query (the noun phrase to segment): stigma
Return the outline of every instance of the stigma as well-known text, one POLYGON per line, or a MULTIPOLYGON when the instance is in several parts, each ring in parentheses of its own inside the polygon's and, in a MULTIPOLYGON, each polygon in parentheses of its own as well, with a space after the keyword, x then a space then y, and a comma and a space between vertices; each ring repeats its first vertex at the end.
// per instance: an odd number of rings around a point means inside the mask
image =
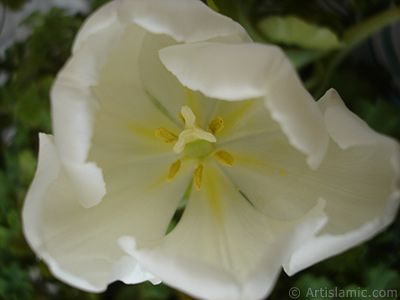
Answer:
POLYGON ((183 106, 181 109, 180 115, 183 120, 185 126, 184 130, 180 133, 177 141, 174 146, 173 151, 177 154, 181 153, 189 143, 197 142, 196 147, 190 147, 200 151, 197 154, 197 156, 203 156, 207 154, 203 150, 207 148, 201 145, 205 143, 214 143, 217 141, 215 137, 212 133, 208 132, 201 128, 196 124, 196 117, 191 109, 187 106, 183 106), (205 141, 200 143, 199 141, 205 141))

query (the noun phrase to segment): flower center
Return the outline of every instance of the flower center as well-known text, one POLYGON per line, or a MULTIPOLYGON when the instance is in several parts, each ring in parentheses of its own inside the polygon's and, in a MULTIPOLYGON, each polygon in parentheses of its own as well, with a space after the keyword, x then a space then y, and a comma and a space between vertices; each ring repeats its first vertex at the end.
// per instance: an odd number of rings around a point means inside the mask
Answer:
POLYGON ((194 171, 193 175, 194 183, 197 189, 200 190, 202 182, 203 165, 202 161, 212 153, 215 159, 226 166, 232 166, 234 162, 233 156, 224 150, 215 151, 213 145, 217 140, 214 135, 218 134, 222 130, 224 126, 222 118, 218 117, 214 119, 208 124, 210 132, 206 131, 198 126, 196 122, 196 117, 191 109, 187 106, 183 106, 178 116, 185 126, 183 131, 178 136, 172 133, 163 127, 156 129, 155 136, 166 143, 175 142, 173 150, 176 154, 183 154, 182 158, 171 164, 166 180, 170 182, 179 170, 183 159, 197 159, 198 165, 194 171))
POLYGON ((183 153, 187 156, 195 158, 198 157, 198 158, 207 156, 212 150, 212 143, 206 140, 195 140, 197 141, 190 142, 186 144, 183 153))
POLYGON ((192 110, 187 106, 183 106, 181 110, 180 117, 183 121, 185 125, 185 129, 179 134, 179 137, 173 149, 176 154, 178 154, 185 150, 189 152, 191 155, 187 154, 190 156, 198 157, 206 155, 211 149, 211 143, 215 143, 216 139, 213 134, 202 129, 197 126, 196 122, 196 118, 192 110))

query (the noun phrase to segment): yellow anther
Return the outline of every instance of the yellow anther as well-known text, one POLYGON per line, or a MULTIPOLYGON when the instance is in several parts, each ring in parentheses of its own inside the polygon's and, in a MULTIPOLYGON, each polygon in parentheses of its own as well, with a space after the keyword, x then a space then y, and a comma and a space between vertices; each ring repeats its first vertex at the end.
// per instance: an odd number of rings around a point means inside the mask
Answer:
POLYGON ((175 161, 177 162, 172 163, 168 172, 167 179, 168 182, 172 181, 172 180, 176 174, 179 170, 181 165, 181 161, 179 160, 175 161))
POLYGON ((195 186, 197 190, 200 190, 202 183, 202 177, 203 169, 203 165, 200 164, 195 170, 193 174, 194 182, 195 186))
POLYGON ((178 116, 178 117, 182 122, 185 126, 186 122, 181 112, 179 112, 177 116, 178 116))
POLYGON ((216 117, 218 118, 213 119, 208 125, 210 129, 212 134, 216 134, 220 132, 224 127, 223 119, 220 117, 216 117))
POLYGON ((177 136, 166 129, 163 127, 159 127, 155 132, 156 137, 165 142, 165 143, 169 143, 177 140, 178 138, 177 136))
POLYGON ((225 150, 222 150, 215 152, 213 156, 221 163, 227 166, 232 166, 234 163, 234 157, 226 151, 225 150))

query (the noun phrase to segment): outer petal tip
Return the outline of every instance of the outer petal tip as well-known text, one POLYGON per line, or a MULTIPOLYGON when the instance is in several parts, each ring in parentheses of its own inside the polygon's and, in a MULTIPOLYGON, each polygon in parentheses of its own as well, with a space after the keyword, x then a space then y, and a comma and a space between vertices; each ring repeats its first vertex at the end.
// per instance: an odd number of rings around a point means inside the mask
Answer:
POLYGON ((393 140, 382 135, 372 130, 366 123, 347 108, 337 91, 333 89, 329 89, 321 98, 317 103, 324 116, 326 127, 332 139, 343 149, 347 149, 352 146, 363 144, 364 145, 369 145, 379 143, 386 143, 391 141, 393 144, 393 140))
POLYGON ((117 19, 117 13, 118 1, 111 1, 100 8, 87 19, 84 24, 79 31, 73 45, 72 50, 72 54, 80 50, 82 44, 92 35, 97 32, 106 29, 112 23, 117 19))
POLYGON ((128 0, 122 0, 118 9, 119 17, 122 23, 129 24, 135 23, 150 32, 156 34, 165 34, 175 39, 176 41, 190 43, 214 39, 226 39, 236 42, 249 42, 251 40, 244 29, 239 24, 228 18, 215 12, 200 1, 194 0, 174 0, 170 1, 156 0, 151 1, 141 0, 132 1, 128 0))
POLYGON ((93 163, 87 163, 82 166, 64 166, 68 169, 70 176, 71 180, 76 189, 75 191, 78 199, 81 205, 85 208, 89 208, 95 206, 101 202, 106 193, 106 189, 101 169, 93 163))

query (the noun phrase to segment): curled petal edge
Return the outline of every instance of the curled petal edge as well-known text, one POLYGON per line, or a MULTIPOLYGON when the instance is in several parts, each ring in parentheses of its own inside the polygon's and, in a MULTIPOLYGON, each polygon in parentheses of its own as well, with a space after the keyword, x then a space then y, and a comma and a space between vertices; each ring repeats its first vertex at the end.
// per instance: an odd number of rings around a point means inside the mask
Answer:
POLYGON ((88 208, 97 205, 106 193, 105 185, 101 169, 95 163, 87 162, 93 132, 93 128, 97 107, 96 100, 92 94, 91 87, 97 83, 99 71, 105 63, 108 54, 118 43, 122 36, 123 31, 117 17, 115 2, 111 2, 100 9, 86 21, 75 39, 72 56, 58 74, 51 91, 51 106, 55 144, 63 165, 76 189, 77 196, 82 206, 88 208))
POLYGON ((86 280, 75 276, 69 272, 62 269, 59 265, 46 250, 42 238, 40 220, 42 218, 40 201, 41 202, 49 186, 57 177, 60 171, 61 165, 57 151, 55 148, 53 136, 40 133, 39 137, 40 141, 40 146, 38 167, 36 171, 35 177, 28 191, 22 211, 22 215, 23 231, 27 241, 38 257, 45 260, 53 274, 57 277, 67 282, 73 286, 96 292, 100 292, 104 290, 96 287, 86 280))
POLYGON ((323 260, 341 253, 369 239, 383 230, 394 220, 399 207, 399 202, 400 192, 395 192, 388 201, 388 203, 383 217, 372 220, 359 229, 348 233, 342 236, 326 235, 319 236, 308 242, 300 246, 283 266, 286 273, 291 276, 302 270, 303 270, 323 260))
POLYGON ((122 0, 118 2, 119 7, 118 12, 121 23, 126 24, 134 23, 155 34, 165 34, 173 38, 178 42, 192 43, 202 41, 216 39, 223 40, 227 42, 250 42, 251 39, 243 28, 243 27, 229 18, 215 12, 200 1, 194 0, 172 0, 167 2, 162 0, 155 0, 151 1, 143 0, 122 0))
MULTIPOLYGON (((51 184, 56 181, 63 167, 55 145, 53 136, 41 133, 39 136, 40 142, 40 146, 38 167, 36 171, 35 177, 28 191, 22 211, 22 220, 24 236, 36 255, 47 263, 53 275, 63 281, 75 287, 85 291, 98 293, 106 290, 109 283, 120 280, 128 284, 134 284, 149 280, 154 284, 159 284, 161 281, 150 273, 143 269, 137 260, 127 255, 123 256, 117 261, 110 265, 109 274, 108 279, 104 278, 103 284, 93 284, 88 280, 63 268, 51 254, 46 247, 47 240, 43 240, 42 225, 41 220, 46 217, 42 213, 42 202, 51 184)), ((70 184, 66 181, 65 184, 70 184)))
POLYGON ((289 260, 284 266, 285 272, 290 276, 312 265, 325 259, 341 253, 367 240, 381 232, 391 224, 395 218, 399 209, 400 201, 400 148, 397 142, 390 138, 373 131, 366 123, 353 113, 348 110, 338 94, 334 89, 330 89, 318 102, 320 108, 324 115, 328 131, 332 139, 337 145, 343 149, 347 149, 353 146, 360 145, 372 145, 380 144, 384 147, 391 149, 392 154, 390 160, 394 173, 392 185, 392 191, 388 199, 384 199, 386 204, 381 215, 366 223, 358 229, 339 236, 337 235, 325 234, 318 236, 302 245, 293 254, 289 260))

